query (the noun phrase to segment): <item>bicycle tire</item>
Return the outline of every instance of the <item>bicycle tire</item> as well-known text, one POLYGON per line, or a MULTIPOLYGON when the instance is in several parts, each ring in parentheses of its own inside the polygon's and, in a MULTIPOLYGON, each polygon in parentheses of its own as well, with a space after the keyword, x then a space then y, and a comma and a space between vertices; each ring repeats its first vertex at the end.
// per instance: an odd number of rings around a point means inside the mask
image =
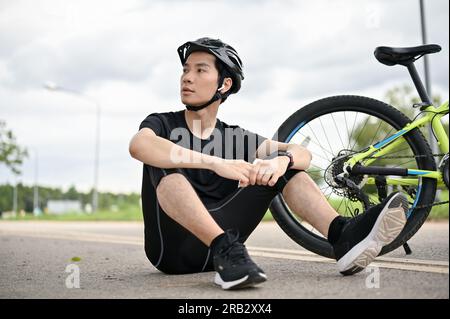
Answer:
MULTIPOLYGON (((367 114, 377 116, 398 130, 399 130, 412 121, 397 109, 385 103, 368 97, 349 95, 327 97, 311 103, 292 114, 279 128, 275 136, 279 141, 288 142, 293 133, 312 120, 326 114, 345 111, 363 111, 367 114)), ((303 247, 319 255, 330 258, 334 258, 333 249, 326 239, 311 232, 302 225, 292 216, 280 193, 275 197, 270 206, 271 213, 278 224, 289 237, 303 247)), ((428 155, 416 158, 418 169, 436 171, 436 164, 432 156, 431 148, 420 130, 416 128, 404 135, 411 149, 415 155, 428 155)), ((388 253, 402 245, 413 236, 426 220, 432 207, 427 207, 413 210, 403 230, 396 239, 381 250, 380 255, 388 253)), ((420 193, 414 207, 433 203, 436 192, 437 180, 423 177, 420 193)))

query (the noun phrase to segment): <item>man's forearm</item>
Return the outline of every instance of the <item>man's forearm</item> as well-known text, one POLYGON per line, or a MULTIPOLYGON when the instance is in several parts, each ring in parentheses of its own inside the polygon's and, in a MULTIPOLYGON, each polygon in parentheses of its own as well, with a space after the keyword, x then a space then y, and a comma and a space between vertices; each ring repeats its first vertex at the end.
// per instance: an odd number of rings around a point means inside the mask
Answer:
POLYGON ((180 146, 166 139, 156 136, 149 138, 141 138, 134 142, 132 150, 130 150, 132 157, 146 164, 157 167, 164 168, 189 168, 212 169, 212 165, 221 161, 223 159, 187 149, 180 146))

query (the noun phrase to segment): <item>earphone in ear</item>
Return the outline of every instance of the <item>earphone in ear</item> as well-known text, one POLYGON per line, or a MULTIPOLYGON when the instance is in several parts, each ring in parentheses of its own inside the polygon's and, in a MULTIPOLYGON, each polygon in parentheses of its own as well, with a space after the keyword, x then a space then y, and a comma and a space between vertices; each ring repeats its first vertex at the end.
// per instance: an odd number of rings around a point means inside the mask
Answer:
POLYGON ((219 91, 224 88, 224 83, 220 88, 219 87, 217 91, 219 91))

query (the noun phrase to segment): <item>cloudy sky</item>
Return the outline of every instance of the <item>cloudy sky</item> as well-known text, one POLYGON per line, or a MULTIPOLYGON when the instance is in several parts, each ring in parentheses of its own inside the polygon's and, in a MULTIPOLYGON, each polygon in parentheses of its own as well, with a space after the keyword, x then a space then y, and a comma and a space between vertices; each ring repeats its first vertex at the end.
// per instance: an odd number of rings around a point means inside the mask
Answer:
MULTIPOLYGON (((86 1, 20 1, 0 0, 0 116, 14 132, 19 143, 29 149, 30 156, 25 163, 19 180, 31 186, 35 177, 35 159, 38 154, 38 180, 41 185, 67 187, 73 184, 83 191, 92 186, 94 173, 95 101, 101 106, 101 131, 99 185, 101 191, 139 192, 141 180, 141 165, 128 155, 128 142, 148 113, 183 109, 179 99, 179 76, 182 69, 175 49, 184 42, 206 36, 223 39, 237 49, 243 59, 245 76, 241 92, 230 97, 219 111, 219 118, 230 124, 235 124, 270 137, 287 116, 308 103, 325 96, 351 93, 383 99, 387 89, 411 82, 404 67, 387 67, 377 62, 373 56, 375 46, 413 46, 421 44, 419 0, 377 0, 259 1, 255 0, 243 1, 172 0, 86 1), (45 90, 42 85, 49 80, 80 95, 45 90)), ((430 56, 433 92, 448 100, 449 70, 449 5, 447 0, 425 0, 427 22, 428 42, 441 44, 443 51, 430 56)), ((14 182, 15 178, 0 164, 0 184, 14 182)), ((422 72, 422 63, 417 63, 418 70, 422 72)))

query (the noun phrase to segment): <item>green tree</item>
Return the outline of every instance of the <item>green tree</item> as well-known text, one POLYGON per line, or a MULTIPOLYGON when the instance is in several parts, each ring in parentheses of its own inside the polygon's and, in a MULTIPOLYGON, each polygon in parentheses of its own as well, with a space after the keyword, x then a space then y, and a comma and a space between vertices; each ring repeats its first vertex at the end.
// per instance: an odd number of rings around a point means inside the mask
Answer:
MULTIPOLYGON (((421 102, 415 90, 409 85, 402 85, 404 86, 395 87, 392 89, 387 91, 385 95, 385 99, 387 103, 394 106, 411 119, 412 119, 420 112, 420 108, 413 108, 412 106, 417 103, 421 102)), ((442 104, 442 99, 440 95, 435 94, 432 98, 433 103, 436 107, 442 104)), ((443 124, 445 129, 448 135, 449 124, 447 120, 443 124)), ((422 131, 428 139, 429 137, 427 128, 423 128, 422 131)))
POLYGON ((74 185, 72 185, 66 192, 64 195, 64 198, 70 200, 79 200, 80 198, 80 194, 76 189, 74 185))
MULTIPOLYGON (((395 133, 396 130, 386 123, 375 119, 373 116, 372 118, 362 120, 355 130, 355 132, 352 137, 356 146, 355 149, 362 149, 383 139, 395 133)), ((413 108, 413 104, 421 102, 416 93, 410 85, 404 85, 388 90, 385 95, 385 101, 399 110, 412 120, 420 112, 420 108, 413 108)), ((440 95, 433 95, 433 101, 434 105, 438 106, 442 103, 440 95)), ((423 134, 429 139, 428 128, 426 127, 421 129, 423 134)), ((412 155, 412 153, 406 154, 405 151, 401 151, 394 154, 400 156, 412 155)), ((448 135, 448 121, 444 121, 444 127, 448 135)), ((385 166, 389 162, 384 162, 385 166)))
MULTIPOLYGON (((367 117, 360 122, 352 136, 352 141, 355 145, 354 150, 362 150, 393 135, 398 129, 391 126, 375 117, 367 117)), ((407 116, 411 121, 421 112, 419 108, 413 108, 413 105, 421 101, 411 86, 407 85, 403 85, 387 91, 385 95, 385 102, 393 106, 407 116)), ((384 157, 379 158, 371 165, 378 166, 408 168, 412 168, 417 167, 413 152, 404 139, 404 143, 384 157)), ((441 97, 436 94, 433 98, 433 104, 437 106, 441 105, 441 97)), ((428 126, 420 129, 429 142, 430 140, 428 126)), ((376 193, 376 188, 373 186, 365 186, 365 193, 376 193)), ((444 119, 444 127, 448 135, 448 117, 446 122, 444 119)))
POLYGON ((5 184, 7 185, 0 185, 0 212, 10 210, 13 205, 13 192, 14 186, 9 184, 5 184))
POLYGON ((0 163, 4 164, 15 174, 20 174, 20 170, 19 168, 22 164, 24 159, 28 156, 27 150, 21 147, 16 143, 16 139, 14 135, 11 130, 7 129, 5 120, 0 120, 0 163))

